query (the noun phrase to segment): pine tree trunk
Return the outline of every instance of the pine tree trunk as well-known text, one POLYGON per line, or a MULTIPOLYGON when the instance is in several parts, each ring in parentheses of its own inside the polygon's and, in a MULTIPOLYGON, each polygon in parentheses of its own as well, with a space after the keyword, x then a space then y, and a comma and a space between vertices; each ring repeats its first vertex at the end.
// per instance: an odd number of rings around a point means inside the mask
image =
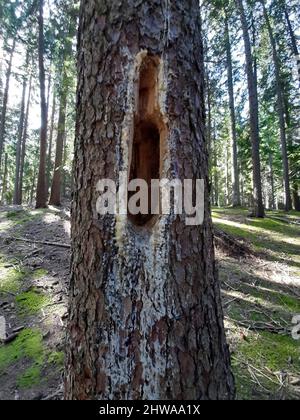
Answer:
POLYGON ((6 152, 4 160, 4 167, 3 180, 2 191, 1 204, 6 204, 6 200, 5 197, 7 190, 7 186, 8 168, 8 155, 6 152))
POLYGON ((273 162, 273 157, 271 153, 269 155, 269 161, 270 177, 271 195, 270 206, 273 211, 275 208, 275 192, 274 179, 273 162))
POLYGON ((17 204, 22 204, 23 200, 23 182, 24 170, 25 162, 26 150, 26 146, 28 131, 29 115, 31 98, 32 88, 32 75, 30 75, 28 92, 26 110, 24 123, 24 127, 22 139, 21 150, 20 168, 19 189, 18 193, 19 203, 17 204))
MULTIPOLYGON (((183 0, 179 2, 140 0, 102 2, 98 0, 81 0, 78 68, 79 74, 75 155, 75 181, 72 214, 72 269, 68 334, 65 393, 67 399, 233 399, 234 387, 224 330, 221 300, 215 265, 212 226, 209 207, 207 146, 204 137, 204 70, 202 55, 198 0, 183 0), (103 177, 117 181, 121 170, 128 171, 134 166, 130 150, 141 130, 153 143, 153 153, 160 162, 160 176, 172 179, 200 178, 205 180, 205 220, 203 226, 186 226, 184 217, 162 216, 145 226, 139 226, 138 220, 123 216, 98 216, 96 212, 96 185, 103 177), (161 155, 156 154, 158 146, 161 155)), ((158 164, 144 157, 144 165, 158 164)))
POLYGON ((293 195, 294 207, 296 211, 300 211, 300 201, 299 192, 299 188, 297 183, 295 183, 293 187, 293 195))
POLYGON ((39 60, 39 71, 40 93, 41 120, 40 139, 40 156, 38 178, 36 196, 36 208, 47 208, 47 195, 46 168, 47 144, 47 111, 46 92, 45 79, 44 56, 45 47, 44 44, 44 21, 43 14, 44 0, 39 0, 39 14, 38 18, 39 28, 39 46, 38 50, 39 60))
POLYGON ((232 155, 232 181, 233 193, 232 202, 234 207, 237 207, 241 205, 240 198, 239 172, 238 163, 237 140, 236 124, 235 105, 234 95, 233 74, 231 47, 229 28, 228 19, 226 15, 225 20, 225 37, 227 57, 227 64, 228 86, 229 102, 231 122, 231 133, 232 155))
MULTIPOLYGON (((22 92, 22 96, 20 110, 20 114, 18 132, 18 137, 16 151, 15 175, 14 190, 14 194, 13 203, 16 205, 21 205, 19 193, 20 189, 19 182, 20 184, 20 169, 21 163, 22 143, 24 130, 25 114, 25 107, 27 83, 26 76, 24 76, 23 83, 22 92)), ((26 63, 26 69, 28 65, 29 56, 27 54, 26 63)))
POLYGON ((287 22, 288 30, 290 35, 293 53, 295 56, 295 60, 296 60, 298 75, 299 85, 300 87, 300 56, 299 52, 295 35, 290 19, 288 11, 286 5, 285 6, 284 11, 286 20, 287 22))
POLYGON ((243 0, 236 0, 236 4, 239 12, 242 25, 244 43, 245 45, 246 65, 246 69, 249 95, 250 117, 251 141, 252 149, 253 179, 254 195, 253 193, 254 201, 254 216, 259 217, 264 217, 264 209, 262 193, 261 171, 260 154, 259 120, 258 111, 259 111, 257 85, 254 70, 254 66, 251 48, 250 38, 248 30, 248 26, 243 3, 243 0))
POLYGON ((56 93, 54 88, 53 94, 52 105, 51 120, 50 125, 49 140, 48 144, 47 165, 47 182, 48 190, 51 182, 51 173, 53 168, 52 159, 52 149, 53 143, 54 127, 55 123, 56 103, 56 93))
POLYGON ((281 82, 280 66, 279 59, 277 51, 276 42, 274 37, 273 32, 269 18, 264 1, 262 1, 263 11, 269 34, 270 41, 272 49, 273 59, 275 70, 276 84, 277 104, 278 120, 279 118, 280 135, 281 149, 283 169, 284 179, 285 203, 285 210, 288 211, 292 209, 292 205, 290 185, 289 172, 289 165, 287 149, 286 131, 286 127, 284 109, 284 103, 283 92, 281 82))
MULTIPOLYGON (((62 82, 60 100, 59 115, 57 132, 56 149, 56 153, 54 171, 51 190, 49 205, 60 206, 61 204, 61 198, 62 176, 63 155, 64 145, 64 141, 66 133, 66 120, 67 98, 67 89, 66 74, 63 75, 62 82)), ((64 67, 64 74, 66 71, 64 67)))
POLYGON ((1 169, 3 151, 4 151, 5 134, 6 118, 8 101, 10 82, 12 70, 12 63, 16 45, 16 41, 14 38, 13 44, 11 49, 9 62, 6 74, 6 83, 3 98, 2 105, 2 109, 0 121, 0 171, 1 169))

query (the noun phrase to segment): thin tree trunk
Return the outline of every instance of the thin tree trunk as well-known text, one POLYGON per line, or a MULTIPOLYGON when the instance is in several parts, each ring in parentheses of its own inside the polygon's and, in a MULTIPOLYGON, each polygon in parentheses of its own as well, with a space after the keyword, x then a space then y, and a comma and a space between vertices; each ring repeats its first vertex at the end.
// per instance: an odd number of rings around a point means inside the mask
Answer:
POLYGON ((227 64, 228 86, 229 101, 230 113, 230 122, 231 120, 230 129, 231 136, 232 154, 232 183, 233 193, 232 202, 234 207, 237 207, 241 205, 240 198, 239 172, 238 163, 237 140, 236 124, 235 105, 234 95, 233 74, 232 58, 231 49, 231 42, 230 37, 228 19, 226 15, 225 20, 225 37, 227 57, 227 64))
POLYGON ((295 35, 291 22, 288 11, 286 5, 284 7, 284 11, 287 24, 289 33, 290 35, 293 53, 295 56, 297 67, 298 73, 299 87, 300 85, 300 57, 296 39, 295 35))
MULTIPOLYGON (((62 82, 60 100, 59 115, 57 132, 56 149, 56 153, 53 177, 49 205, 60 206, 61 204, 62 173, 63 159, 64 143, 66 127, 66 119, 67 97, 67 87, 66 74, 63 75, 62 82)), ((64 73, 66 72, 65 65, 64 67, 64 73)))
POLYGON ((3 99, 2 105, 2 109, 0 121, 0 171, 1 169, 2 155, 3 155, 5 139, 5 134, 6 118, 8 101, 10 82, 12 70, 12 63, 16 45, 16 41, 14 38, 13 44, 11 49, 9 62, 6 74, 6 84, 3 99))
POLYGON ((75 177, 72 216, 72 270, 66 366, 66 399, 125 399, 196 400, 233 398, 234 388, 224 330, 220 291, 216 273, 208 188, 208 167, 207 146, 204 136, 204 74, 198 0, 185 0, 173 2, 141 0, 100 2, 83 0, 81 4, 81 15, 79 32, 77 126, 75 153, 75 177), (150 223, 142 227, 140 218, 113 215, 101 216, 96 213, 96 186, 100 180, 108 178, 117 183, 120 171, 152 178, 158 169, 162 178, 205 179, 205 219, 202 226, 186 226, 186 218, 168 215, 146 220, 150 223), (130 150, 141 158, 144 166, 139 167, 130 150), (103 42, 102 36, 104 26, 107 41, 103 42))
POLYGON ((251 140, 252 150, 253 178, 253 182, 254 192, 253 196, 254 200, 254 216, 259 217, 264 217, 264 209, 262 193, 261 171, 260 154, 259 120, 258 111, 259 111, 257 85, 255 78, 254 67, 249 33, 248 30, 248 25, 243 4, 243 0, 236 0, 236 4, 239 12, 242 25, 246 59, 246 69, 249 95, 250 117, 251 140))
POLYGON ((28 131, 29 116, 32 88, 32 75, 30 75, 29 85, 26 110, 22 140, 21 150, 20 169, 19 190, 18 194, 19 202, 18 204, 22 204, 23 200, 23 182, 24 170, 25 162, 26 150, 26 146, 28 131))
POLYGON ((270 178, 271 196, 270 205, 271 203, 271 209, 274 210, 275 208, 275 194, 274 179, 273 162, 273 157, 271 153, 269 155, 269 162, 270 178))
MULTIPOLYGON (((23 75, 23 79, 22 96, 20 110, 20 114, 18 132, 18 137, 16 151, 15 176, 14 189, 14 193, 13 204, 17 205, 21 204, 19 195, 20 187, 19 189, 20 177, 21 154, 22 152, 22 143, 24 130, 25 114, 25 107, 27 83, 27 75, 23 75)), ((27 52, 26 63, 26 67, 25 71, 27 71, 28 66, 29 56, 27 52)))
POLYGON ((9 154, 5 153, 4 164, 4 170, 3 179, 2 192, 1 203, 4 204, 6 200, 5 197, 7 190, 7 186, 8 168, 8 155, 9 154))
POLYGON ((44 56, 45 49, 44 44, 44 23, 43 12, 44 0, 39 0, 39 14, 38 18, 39 28, 39 71, 40 93, 41 120, 40 139, 40 156, 38 178, 36 196, 36 208, 47 208, 47 195, 46 168, 47 144, 47 107, 46 96, 45 79, 44 56))
POLYGON ((53 92, 52 109, 51 118, 50 129, 48 146, 47 163, 47 180, 48 190, 51 182, 52 162, 52 148, 53 144, 54 126, 55 122, 56 106, 56 93, 54 88, 53 92))
POLYGON ((282 87, 281 83, 280 64, 278 55, 277 50, 276 43, 267 10, 264 1, 262 1, 263 11, 269 34, 270 41, 272 49, 273 59, 275 70, 276 84, 277 104, 277 108, 280 130, 280 136, 282 159, 284 178, 285 204, 285 210, 288 211, 292 209, 292 205, 290 185, 289 163, 288 156, 287 148, 286 129, 286 125, 284 111, 284 100, 282 87))
POLYGON ((295 182, 293 186, 293 195, 294 207, 296 211, 300 211, 300 202, 299 191, 299 187, 297 183, 295 182))

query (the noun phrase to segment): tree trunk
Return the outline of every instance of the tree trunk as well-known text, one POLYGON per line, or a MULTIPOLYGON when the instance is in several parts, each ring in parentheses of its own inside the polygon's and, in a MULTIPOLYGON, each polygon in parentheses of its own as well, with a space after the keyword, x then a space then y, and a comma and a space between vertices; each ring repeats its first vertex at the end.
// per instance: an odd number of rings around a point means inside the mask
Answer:
POLYGON ((51 119, 50 125, 49 140, 48 144, 47 165, 47 182, 48 190, 51 182, 51 179, 50 181, 53 164, 52 163, 52 147, 53 143, 54 127, 55 122, 56 104, 56 94, 55 89, 54 87, 53 94, 52 106, 51 119))
POLYGON ((199 2, 195 0, 183 0, 179 2, 140 0, 102 2, 98 0, 82 0, 79 32, 77 126, 74 167, 75 172, 74 195, 72 213, 72 266, 66 371, 65 396, 71 399, 233 399, 234 387, 224 329, 220 293, 215 266, 213 238, 209 204, 207 145, 204 138, 204 75, 199 18, 199 2), (205 179, 205 220, 202 226, 187 226, 183 216, 162 215, 142 227, 134 217, 109 215, 99 216, 96 211, 96 184, 105 177, 117 182, 121 170, 130 173, 138 170, 131 156, 132 147, 137 154, 140 135, 142 151, 147 149, 149 139, 152 145, 151 157, 143 160, 145 172, 160 166, 160 178, 205 179))
POLYGON ((228 86, 229 102, 231 122, 230 129, 231 133, 232 155, 232 183, 233 193, 232 202, 234 207, 237 207, 241 205, 240 198, 239 171, 238 164, 237 141, 236 123, 235 106, 234 94, 233 73, 232 58, 231 49, 231 45, 228 20, 227 15, 225 18, 225 37, 227 57, 227 64, 228 86))
POLYGON ((275 208, 275 192, 274 179, 273 162, 273 157, 271 153, 269 155, 269 161, 270 179, 271 195, 270 206, 271 204, 271 209, 274 210, 275 208))
POLYGON ((292 209, 292 205, 290 185, 289 170, 289 163, 287 149, 286 131, 286 127, 284 111, 284 100, 282 87, 281 83, 281 79, 280 64, 278 55, 277 50, 276 43, 267 10, 264 1, 262 1, 263 11, 269 34, 270 41, 272 49, 273 59, 275 70, 276 84, 277 104, 278 120, 279 118, 280 136, 281 148, 283 168, 284 180, 285 202, 285 210, 288 211, 292 209))
POLYGON ((36 196, 36 208, 47 208, 47 196, 46 169, 47 141, 47 109, 46 94, 45 79, 44 56, 45 47, 44 44, 44 21, 43 14, 44 0, 39 0, 39 14, 38 18, 39 28, 39 46, 38 50, 39 60, 39 71, 40 93, 41 122, 40 137, 40 156, 38 178, 36 196))
POLYGON ((2 191, 1 204, 5 204, 5 197, 7 190, 7 186, 8 168, 8 155, 6 152, 4 160, 4 167, 3 180, 2 191))
MULTIPOLYGON (((22 96, 20 110, 20 114, 18 132, 18 137, 16 151, 16 160, 14 190, 14 195, 13 202, 16 206, 21 204, 19 195, 20 187, 19 189, 20 177, 21 156, 22 150, 22 143, 24 130, 25 114, 26 88, 27 90, 27 75, 23 75, 23 79, 22 96)), ((27 53, 26 63, 26 67, 25 71, 27 71, 29 58, 27 53)))
POLYGON ((288 11, 286 6, 285 4, 284 9, 285 17, 287 22, 288 30, 290 35, 293 53, 295 56, 297 67, 298 73, 299 87, 300 85, 300 57, 296 39, 295 35, 290 19, 288 11))
POLYGON ((254 67, 249 33, 248 30, 248 25, 243 4, 243 0, 236 0, 236 4, 239 12, 242 25, 246 59, 246 69, 249 95, 250 121, 252 153, 253 177, 253 183, 254 191, 253 195, 254 201, 254 216, 259 217, 264 217, 264 209, 262 193, 261 171, 260 154, 259 120, 258 111, 259 110, 258 103, 258 99, 257 84, 255 78, 254 67))
POLYGON ((21 150, 20 169, 19 190, 18 194, 19 202, 18 204, 22 204, 23 200, 23 182, 24 170, 26 151, 26 144, 27 140, 28 130, 29 115, 31 98, 32 86, 32 75, 30 75, 29 85, 26 110, 22 140, 21 150))
POLYGON ((294 208, 296 211, 300 211, 300 204, 299 189, 298 184, 295 182, 293 186, 293 194, 294 208))
POLYGON ((51 190, 49 205, 60 206, 61 204, 61 191, 62 181, 61 183, 62 175, 63 155, 65 134, 66 128, 66 119, 67 97, 67 83, 66 70, 64 65, 64 75, 62 81, 60 99, 59 115, 57 132, 56 149, 56 153, 54 171, 51 190))
POLYGON ((12 70, 12 63, 16 45, 16 41, 14 38, 13 44, 11 49, 9 62, 6 74, 6 82, 5 89, 3 97, 2 105, 2 109, 0 121, 0 171, 1 169, 2 160, 3 150, 4 152, 5 135, 6 117, 8 101, 10 82, 12 70))

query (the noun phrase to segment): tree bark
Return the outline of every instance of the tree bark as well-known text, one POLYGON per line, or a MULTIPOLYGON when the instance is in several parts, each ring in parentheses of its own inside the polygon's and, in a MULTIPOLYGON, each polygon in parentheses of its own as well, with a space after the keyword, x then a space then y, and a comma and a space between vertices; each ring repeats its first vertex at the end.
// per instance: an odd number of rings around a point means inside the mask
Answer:
POLYGON ((300 88, 300 56, 294 31, 293 29, 289 15, 289 13, 286 5, 284 5, 284 11, 288 29, 290 35, 293 53, 295 55, 295 59, 296 61, 298 74, 299 86, 300 88))
POLYGON ((47 208, 47 195, 46 168, 47 144, 47 110, 46 93, 45 78, 44 55, 45 51, 44 40, 44 21, 43 14, 44 0, 39 0, 38 22, 39 28, 39 46, 38 50, 39 60, 39 71, 40 93, 41 122, 40 137, 40 148, 39 167, 37 187, 36 194, 36 208, 47 208))
POLYGON ((51 182, 51 173, 53 168, 52 157, 53 136, 54 134, 55 117, 56 111, 56 94, 55 89, 54 87, 53 94, 52 104, 51 119, 50 125, 49 140, 48 144, 47 165, 47 182, 48 190, 51 182))
POLYGON ((251 141, 252 149, 253 180, 254 194, 253 193, 254 203, 254 216, 259 217, 264 217, 264 209, 262 191, 261 173, 260 152, 259 121, 258 110, 259 112, 258 99, 257 84, 255 79, 254 68, 248 25, 243 4, 243 0, 236 0, 236 4, 239 12, 242 26, 244 43, 245 45, 246 65, 246 69, 249 95, 250 117, 251 141))
POLYGON ((300 211, 300 205, 299 188, 297 182, 295 182, 293 186, 293 194, 294 208, 296 211, 300 211))
MULTIPOLYGON (((67 399, 233 399, 234 388, 223 324, 223 317, 219 286, 216 273, 211 219, 209 206, 207 145, 204 136, 204 74, 199 17, 199 2, 195 0, 175 2, 140 0, 103 2, 98 0, 82 0, 79 35, 77 124, 74 167, 75 171, 74 196, 72 212, 72 268, 66 368, 65 393, 67 399), (202 226, 186 226, 183 216, 162 215, 146 226, 139 226, 127 216, 99 216, 96 212, 96 184, 105 177, 117 182, 121 170, 128 173, 134 164, 130 151, 142 126, 146 137, 158 138, 161 153, 160 176, 172 179, 200 178, 205 180, 205 220, 202 226)), ((145 159, 145 165, 153 164, 145 159)))
POLYGON ((24 171, 26 152, 26 147, 28 131, 28 127, 29 117, 30 107, 32 88, 32 75, 30 75, 28 92, 26 110, 24 124, 24 128, 22 138, 21 150, 20 169, 20 175, 18 188, 19 188, 18 194, 19 202, 18 204, 22 205, 23 199, 23 181, 24 171))
POLYGON ((6 118, 8 101, 10 82, 12 70, 12 63, 16 45, 16 40, 14 39, 13 43, 11 48, 10 57, 6 74, 6 83, 3 98, 2 105, 2 109, 0 121, 0 171, 1 169, 2 157, 3 155, 5 139, 5 134, 6 118))
POLYGON ((292 204, 290 184, 289 164, 287 148, 286 130, 286 126, 284 110, 284 102, 283 91, 281 83, 281 75, 279 58, 278 56, 276 43, 267 10, 264 1, 262 1, 264 16, 267 25, 272 51, 273 59, 275 70, 276 85, 277 103, 277 108, 280 131, 280 135, 281 149, 283 169, 284 179, 285 201, 285 210, 288 211, 292 209, 292 204))
MULTIPOLYGON (((20 109, 20 114, 18 132, 18 137, 16 151, 15 174, 14 191, 14 195, 13 202, 16 206, 21 204, 19 195, 20 187, 19 189, 20 177, 21 156, 22 150, 22 144, 24 128, 25 116, 25 107, 27 83, 27 75, 24 75, 23 78, 22 95, 20 109)), ((27 52, 26 62, 26 66, 25 71, 28 71, 28 66, 29 56, 27 52)))
POLYGON ((231 43, 229 29, 228 18, 229 17, 225 16, 225 38, 227 58, 227 65, 228 87, 229 102, 230 112, 230 123, 231 121, 230 130, 231 134, 232 156, 232 183, 233 193, 232 202, 234 207, 237 207, 241 205, 240 198, 239 171, 238 163, 237 140, 236 124, 235 105, 234 95, 233 72, 232 60, 231 47, 231 43))
POLYGON ((275 192, 274 179, 273 162, 273 158, 272 153, 269 153, 269 161, 270 179, 271 195, 270 206, 273 211, 275 208, 275 192))
POLYGON ((7 186, 8 168, 8 155, 9 154, 5 153, 4 163, 4 167, 3 180, 2 191, 1 204, 5 204, 5 197, 7 190, 7 186))
POLYGON ((62 175, 63 155, 64 145, 64 141, 66 133, 66 120, 67 98, 67 79, 65 65, 64 68, 64 74, 62 79, 61 88, 59 114, 57 133, 56 148, 56 153, 53 177, 49 205, 60 206, 61 204, 61 197, 62 175))

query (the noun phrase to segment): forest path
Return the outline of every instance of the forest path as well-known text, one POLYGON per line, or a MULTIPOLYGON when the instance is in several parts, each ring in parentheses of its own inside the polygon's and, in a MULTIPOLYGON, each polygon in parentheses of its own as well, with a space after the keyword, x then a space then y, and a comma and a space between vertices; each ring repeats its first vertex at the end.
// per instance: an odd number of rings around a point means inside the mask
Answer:
POLYGON ((70 233, 70 219, 68 210, 59 210, 52 208, 45 210, 35 210, 28 208, 16 207, 0 208, 0 325, 2 320, 2 339, 7 335, 9 343, 3 344, 0 348, 0 399, 31 399, 62 398, 62 391, 61 387, 64 355, 64 332, 67 315, 67 296, 69 273, 69 249, 6 239, 8 237, 21 237, 29 240, 46 241, 68 244, 70 233))
MULTIPOLYGON (((232 354, 232 360, 237 386, 237 397, 243 399, 271 399, 300 398, 300 342, 292 338, 292 317, 300 313, 300 214, 269 213, 265 220, 247 218, 247 211, 242 209, 213 209, 214 225, 254 251, 252 255, 241 257, 230 255, 226 249, 218 249, 217 253, 222 290, 226 329, 232 354)), ((67 318, 67 294, 69 274, 69 250, 59 247, 16 241, 7 237, 18 237, 36 241, 68 244, 70 233, 69 209, 34 210, 20 207, 0 208, 0 337, 8 336, 12 342, 0 345, 0 399, 31 399, 62 398, 62 376, 65 327, 67 318)))
POLYGON ((300 340, 295 340, 292 335, 293 318, 298 315, 300 325, 300 213, 268 212, 265 219, 247 218, 248 211, 244 209, 214 208, 213 213, 214 225, 248 247, 253 255, 239 258, 228 254, 225 249, 217 249, 225 315, 225 324, 230 345, 237 388, 237 398, 242 399, 300 399, 300 340))

